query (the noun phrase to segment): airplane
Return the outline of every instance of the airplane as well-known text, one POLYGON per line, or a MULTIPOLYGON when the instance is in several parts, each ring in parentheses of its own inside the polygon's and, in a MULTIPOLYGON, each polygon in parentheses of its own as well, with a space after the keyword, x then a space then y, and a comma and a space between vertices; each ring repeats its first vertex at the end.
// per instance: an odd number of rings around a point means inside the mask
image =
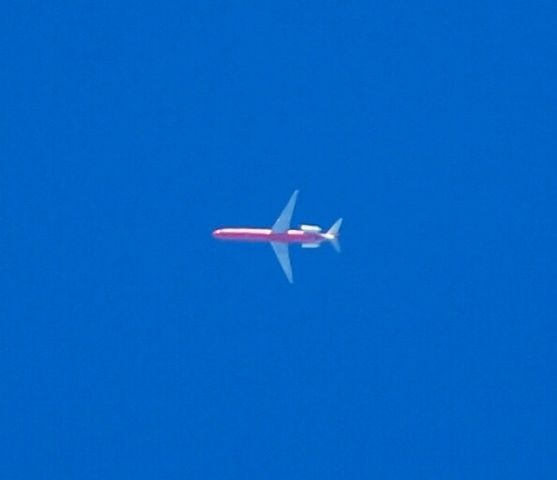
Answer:
POLYGON ((266 242, 270 243, 289 282, 293 284, 293 275, 289 255, 289 245, 295 243, 301 244, 302 248, 318 248, 323 241, 329 241, 336 251, 340 253, 339 231, 343 218, 339 218, 325 233, 320 226, 302 224, 299 229, 290 229, 291 219, 299 191, 295 190, 279 217, 270 229, 258 228, 223 228, 217 229, 212 232, 213 237, 218 239, 251 242, 266 242))

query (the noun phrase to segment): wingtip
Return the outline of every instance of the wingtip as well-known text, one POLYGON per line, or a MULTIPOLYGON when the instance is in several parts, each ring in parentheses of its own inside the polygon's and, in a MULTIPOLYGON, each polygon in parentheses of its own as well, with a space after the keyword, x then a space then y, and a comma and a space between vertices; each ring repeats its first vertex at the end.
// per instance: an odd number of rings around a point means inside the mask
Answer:
POLYGON ((295 203, 297 200, 298 195, 299 193, 299 189, 294 190, 294 191, 291 196, 290 201, 295 203))

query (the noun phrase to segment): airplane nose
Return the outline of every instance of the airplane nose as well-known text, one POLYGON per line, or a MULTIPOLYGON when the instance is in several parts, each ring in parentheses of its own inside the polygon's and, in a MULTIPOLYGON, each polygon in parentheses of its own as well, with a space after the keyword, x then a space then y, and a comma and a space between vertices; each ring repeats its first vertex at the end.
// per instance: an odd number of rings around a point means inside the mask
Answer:
POLYGON ((220 235, 221 231, 220 229, 216 229, 212 232, 212 236, 214 237, 218 237, 220 235))

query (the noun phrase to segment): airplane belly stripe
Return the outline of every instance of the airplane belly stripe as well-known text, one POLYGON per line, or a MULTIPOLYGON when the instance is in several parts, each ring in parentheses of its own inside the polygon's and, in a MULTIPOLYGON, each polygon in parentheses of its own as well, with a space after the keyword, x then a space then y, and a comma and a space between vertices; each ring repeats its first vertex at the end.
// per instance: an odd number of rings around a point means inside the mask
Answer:
POLYGON ((225 240, 230 240, 262 242, 306 243, 322 241, 324 239, 318 234, 304 232, 300 230, 292 230, 282 233, 276 233, 266 229, 254 229, 232 228, 218 229, 212 234, 217 238, 225 240))

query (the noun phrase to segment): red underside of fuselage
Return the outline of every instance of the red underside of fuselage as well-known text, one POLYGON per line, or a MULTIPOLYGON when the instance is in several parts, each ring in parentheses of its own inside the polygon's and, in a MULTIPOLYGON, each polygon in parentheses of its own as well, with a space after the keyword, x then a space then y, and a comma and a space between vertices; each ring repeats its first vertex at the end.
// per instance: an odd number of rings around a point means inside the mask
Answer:
POLYGON ((319 233, 305 232, 301 230, 291 230, 281 233, 275 233, 270 229, 248 228, 225 228, 213 231, 213 236, 218 239, 255 242, 271 242, 294 243, 313 243, 322 241, 323 237, 319 233))

